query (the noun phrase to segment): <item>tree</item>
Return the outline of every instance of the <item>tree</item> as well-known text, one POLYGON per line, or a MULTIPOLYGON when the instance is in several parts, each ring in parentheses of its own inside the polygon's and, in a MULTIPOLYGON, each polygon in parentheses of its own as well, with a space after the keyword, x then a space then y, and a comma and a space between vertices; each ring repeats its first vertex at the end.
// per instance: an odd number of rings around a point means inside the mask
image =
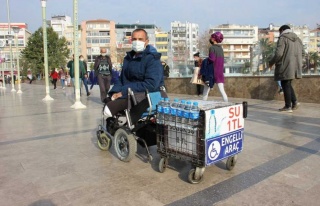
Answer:
POLYGON ((263 38, 259 40, 259 42, 260 54, 262 58, 263 69, 264 73, 268 68, 268 62, 272 57, 275 50, 275 46, 276 46, 274 43, 270 42, 268 38, 263 38))
MULTIPOLYGON (((308 66, 307 65, 307 70, 311 70, 309 69, 312 68, 313 68, 315 72, 316 70, 317 72, 317 69, 320 63, 320 58, 318 52, 311 52, 309 53, 307 59, 308 57, 309 62, 307 62, 308 66)), ((306 71, 308 72, 310 71, 306 71)))
POLYGON ((203 55, 208 56, 209 49, 211 45, 209 41, 211 33, 210 34, 209 30, 207 30, 205 31, 199 35, 199 45, 200 53, 203 55))
MULTIPOLYGON (((21 52, 21 56, 22 60, 21 61, 22 65, 26 73, 26 69, 31 69, 33 74, 40 74, 40 75, 44 74, 44 63, 43 40, 43 33, 42 28, 40 28, 32 34, 28 40, 28 43, 24 50, 21 52)), ((67 46, 67 41, 65 37, 59 38, 57 33, 53 30, 52 26, 47 28, 48 61, 48 65, 49 69, 54 68, 60 67, 66 65, 69 53, 69 50, 67 46)))

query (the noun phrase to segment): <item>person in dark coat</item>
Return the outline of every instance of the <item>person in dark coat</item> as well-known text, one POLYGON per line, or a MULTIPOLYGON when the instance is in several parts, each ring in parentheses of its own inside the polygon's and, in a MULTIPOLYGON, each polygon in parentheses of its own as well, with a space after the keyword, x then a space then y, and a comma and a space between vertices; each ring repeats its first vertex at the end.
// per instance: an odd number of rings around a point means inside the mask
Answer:
POLYGON ((102 102, 105 103, 107 102, 107 94, 110 88, 111 81, 112 77, 112 64, 111 59, 107 54, 107 52, 105 48, 101 48, 100 51, 101 55, 99 56, 95 59, 94 68, 95 73, 94 73, 97 78, 100 90, 100 97, 102 102))
POLYGON ((104 109, 104 114, 108 117, 112 117, 119 112, 127 108, 128 102, 127 96, 129 87, 135 93, 140 92, 144 92, 147 90, 151 92, 161 91, 162 86, 164 86, 163 73, 163 69, 160 58, 161 56, 154 47, 148 44, 149 42, 147 32, 143 29, 137 29, 132 32, 132 51, 128 52, 124 59, 120 77, 115 83, 109 93, 109 97, 106 105, 104 109))
POLYGON ((287 25, 284 25, 279 28, 280 35, 277 44, 276 50, 273 58, 269 62, 270 70, 274 64, 275 65, 274 80, 277 81, 281 81, 281 86, 284 94, 285 106, 279 109, 280 112, 292 112, 292 110, 298 109, 299 105, 298 101, 296 97, 295 92, 291 84, 293 79, 298 79, 302 78, 302 60, 305 53, 302 42, 296 34, 292 32, 291 28, 287 25))

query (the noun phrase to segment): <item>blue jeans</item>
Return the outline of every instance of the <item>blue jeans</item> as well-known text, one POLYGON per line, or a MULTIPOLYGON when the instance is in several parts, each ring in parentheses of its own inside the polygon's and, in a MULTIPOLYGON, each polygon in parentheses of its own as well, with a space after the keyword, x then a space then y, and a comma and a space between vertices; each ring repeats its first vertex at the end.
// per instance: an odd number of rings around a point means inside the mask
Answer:
POLYGON ((65 86, 65 79, 60 79, 61 85, 63 89, 65 86))
POLYGON ((82 78, 82 79, 84 86, 86 90, 87 95, 89 93, 88 86, 88 79, 85 77, 82 78))

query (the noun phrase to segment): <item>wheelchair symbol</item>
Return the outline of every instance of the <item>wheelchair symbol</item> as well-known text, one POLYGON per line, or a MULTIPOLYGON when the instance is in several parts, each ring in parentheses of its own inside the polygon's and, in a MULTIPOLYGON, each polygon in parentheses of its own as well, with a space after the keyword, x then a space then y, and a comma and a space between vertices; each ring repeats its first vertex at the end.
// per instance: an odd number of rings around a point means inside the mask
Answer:
POLYGON ((208 155, 210 160, 214 160, 217 159, 220 153, 221 147, 220 148, 220 143, 217 141, 213 141, 210 145, 208 149, 208 155))
POLYGON ((210 152, 210 159, 216 159, 214 158, 218 155, 217 150, 213 147, 211 151, 210 152))

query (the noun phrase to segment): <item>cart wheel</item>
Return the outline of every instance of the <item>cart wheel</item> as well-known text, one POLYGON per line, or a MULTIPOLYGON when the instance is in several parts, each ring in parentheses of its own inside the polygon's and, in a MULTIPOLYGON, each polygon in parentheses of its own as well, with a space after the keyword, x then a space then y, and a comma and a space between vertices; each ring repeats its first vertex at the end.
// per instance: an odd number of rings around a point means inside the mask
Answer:
POLYGON ((226 164, 226 168, 229 170, 232 170, 234 167, 237 161, 237 155, 231 157, 228 157, 226 164))
POLYGON ((114 148, 118 157, 121 161, 128 162, 133 158, 137 150, 137 144, 136 140, 133 135, 134 134, 129 133, 123 129, 119 128, 115 133, 114 138, 114 148))
POLYGON ((159 165, 159 172, 161 173, 165 172, 168 162, 168 158, 164 157, 163 156, 160 160, 159 165))
POLYGON ((98 132, 97 130, 97 134, 98 142, 97 140, 98 146, 99 148, 104 151, 108 151, 111 145, 111 139, 104 133, 100 130, 98 132))
POLYGON ((195 172, 196 174, 196 169, 192 169, 189 171, 188 178, 189 182, 193 184, 195 184, 200 183, 203 179, 203 174, 198 176, 199 177, 195 178, 196 177, 195 172))

